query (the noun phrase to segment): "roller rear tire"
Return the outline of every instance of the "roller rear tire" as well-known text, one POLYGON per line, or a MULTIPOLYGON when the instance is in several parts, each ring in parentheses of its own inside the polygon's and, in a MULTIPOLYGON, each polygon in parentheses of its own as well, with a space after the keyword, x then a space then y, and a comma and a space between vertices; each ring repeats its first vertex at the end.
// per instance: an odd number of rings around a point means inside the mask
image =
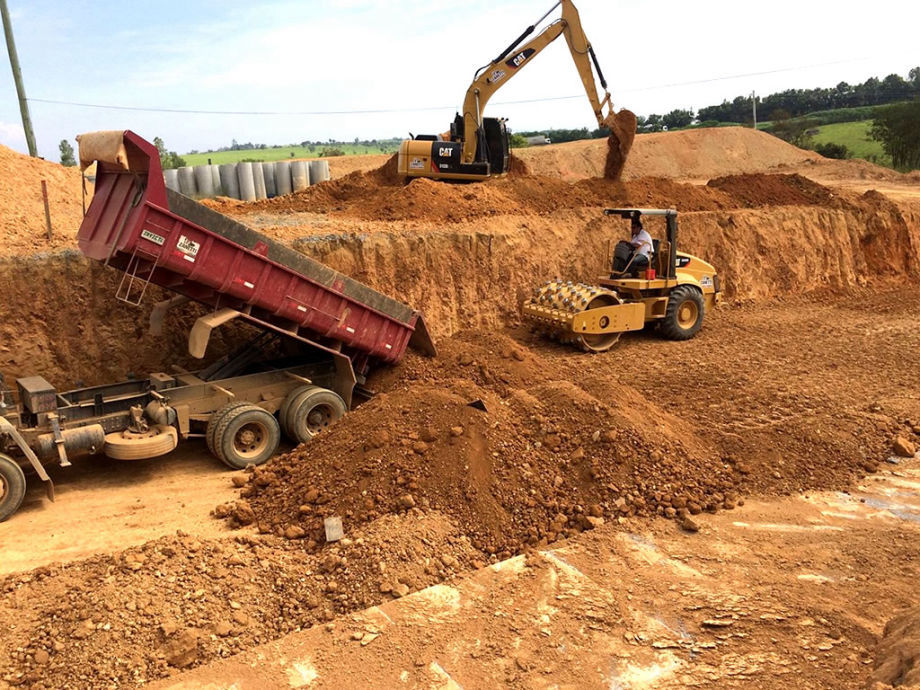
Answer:
POLYGON ((683 285, 674 289, 669 296, 665 317, 660 321, 659 329, 663 336, 672 340, 687 340, 695 336, 702 326, 704 315, 704 305, 702 293, 693 286, 683 285))
POLYGON ((0 454, 0 522, 5 521, 17 511, 24 500, 26 488, 26 480, 25 475, 20 465, 7 455, 0 454))

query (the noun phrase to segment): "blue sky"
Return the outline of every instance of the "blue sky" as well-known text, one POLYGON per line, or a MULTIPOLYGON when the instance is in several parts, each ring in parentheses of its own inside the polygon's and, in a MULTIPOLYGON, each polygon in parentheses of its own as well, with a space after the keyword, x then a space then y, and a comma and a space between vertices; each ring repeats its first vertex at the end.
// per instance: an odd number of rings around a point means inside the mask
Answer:
MULTIPOLYGON (((229 144, 232 140, 282 144, 307 140, 380 138, 445 130, 478 67, 488 62, 553 4, 552 0, 334 0, 314 1, 160 0, 153 2, 8 0, 28 97, 95 104, 196 110, 289 112, 396 110, 388 113, 337 115, 210 115, 119 111, 32 102, 31 109, 40 155, 58 160, 57 142, 88 130, 130 128, 150 139, 160 136, 179 153, 229 144)), ((880 0, 851 11, 846 4, 775 0, 771 3, 578 0, 582 21, 610 85, 615 105, 643 114, 704 106, 745 93, 850 83, 895 72, 904 75, 920 62, 914 35, 920 19, 917 3, 880 0)), ((513 130, 596 126, 564 42, 560 38, 495 96, 486 114, 508 117, 513 130), (562 96, 574 98, 527 104, 510 102, 562 96)), ((0 54, 0 143, 25 151, 14 86, 5 54, 0 54)))

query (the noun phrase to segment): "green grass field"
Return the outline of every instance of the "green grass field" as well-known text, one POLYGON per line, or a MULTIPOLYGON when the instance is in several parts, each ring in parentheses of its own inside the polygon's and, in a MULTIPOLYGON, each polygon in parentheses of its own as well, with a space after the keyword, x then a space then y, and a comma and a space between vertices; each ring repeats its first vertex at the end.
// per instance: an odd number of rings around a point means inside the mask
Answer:
POLYGON ((349 143, 343 143, 315 145, 313 152, 307 147, 298 146, 282 147, 273 147, 262 149, 191 153, 180 154, 189 166, 207 164, 209 158, 212 164, 236 163, 246 159, 261 161, 273 161, 296 158, 311 158, 318 157, 323 148, 337 148, 341 150, 347 155, 394 153, 398 150, 398 143, 386 141, 376 145, 368 145, 349 143))
POLYGON ((851 157, 866 159, 891 168, 891 160, 884 152, 881 143, 872 139, 869 133, 872 125, 872 120, 847 122, 824 125, 818 128, 818 134, 813 136, 814 145, 829 143, 844 144, 850 152, 851 157))

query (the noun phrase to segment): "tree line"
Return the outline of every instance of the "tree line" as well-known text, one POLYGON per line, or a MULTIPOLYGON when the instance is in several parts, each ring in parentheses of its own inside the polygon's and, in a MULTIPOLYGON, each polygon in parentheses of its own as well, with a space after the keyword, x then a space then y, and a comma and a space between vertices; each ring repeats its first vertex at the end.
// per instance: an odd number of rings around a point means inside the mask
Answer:
MULTIPOLYGON (((881 80, 874 76, 859 84, 851 85, 843 80, 832 88, 791 89, 755 98, 758 110, 767 119, 772 119, 773 111, 784 111, 787 117, 796 117, 816 111, 883 105, 920 97, 920 67, 910 69, 907 80, 896 74, 891 74, 881 80)), ((750 120, 752 115, 752 99, 749 95, 735 97, 732 101, 725 100, 722 104, 709 106, 700 109, 697 114, 698 121, 743 122, 750 120)))

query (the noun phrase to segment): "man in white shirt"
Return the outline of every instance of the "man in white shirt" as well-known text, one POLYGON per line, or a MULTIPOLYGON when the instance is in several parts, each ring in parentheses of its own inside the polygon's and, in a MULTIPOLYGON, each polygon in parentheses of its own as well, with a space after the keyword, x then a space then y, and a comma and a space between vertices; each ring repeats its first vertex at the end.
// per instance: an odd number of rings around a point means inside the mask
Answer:
POLYGON ((646 270, 650 264, 650 256, 653 249, 652 237, 644 228, 638 215, 631 218, 631 239, 627 241, 621 241, 616 248, 613 267, 614 273, 636 273, 646 270))

